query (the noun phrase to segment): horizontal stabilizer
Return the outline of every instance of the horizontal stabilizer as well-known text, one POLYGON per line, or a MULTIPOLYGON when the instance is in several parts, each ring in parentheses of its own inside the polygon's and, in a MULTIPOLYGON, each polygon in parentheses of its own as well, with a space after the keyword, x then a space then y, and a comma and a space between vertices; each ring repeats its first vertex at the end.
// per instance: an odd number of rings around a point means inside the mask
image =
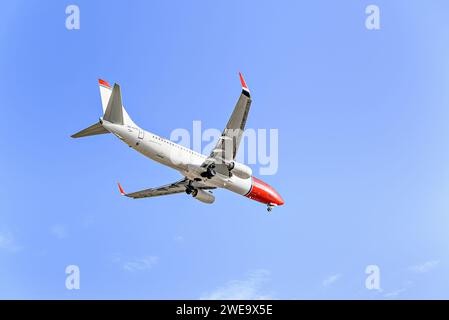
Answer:
POLYGON ((102 134, 109 133, 100 123, 97 123, 71 136, 73 138, 77 138, 89 136, 102 134))

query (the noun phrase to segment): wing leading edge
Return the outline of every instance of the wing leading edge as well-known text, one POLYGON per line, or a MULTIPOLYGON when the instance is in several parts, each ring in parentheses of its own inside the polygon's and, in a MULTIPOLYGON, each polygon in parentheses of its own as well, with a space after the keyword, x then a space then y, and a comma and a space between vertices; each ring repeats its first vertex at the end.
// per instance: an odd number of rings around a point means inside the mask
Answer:
POLYGON ((245 127, 252 100, 251 99, 250 92, 242 75, 240 72, 239 75, 242 87, 242 91, 232 114, 215 147, 210 154, 209 158, 225 162, 231 161, 235 159, 238 149, 245 127))

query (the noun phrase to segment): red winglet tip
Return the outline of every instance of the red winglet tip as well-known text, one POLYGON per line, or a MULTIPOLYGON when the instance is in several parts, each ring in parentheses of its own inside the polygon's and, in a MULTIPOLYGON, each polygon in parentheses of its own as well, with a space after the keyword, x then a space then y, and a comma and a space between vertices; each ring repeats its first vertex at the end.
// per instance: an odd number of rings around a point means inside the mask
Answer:
POLYGON ((111 88, 111 87, 108 82, 102 79, 99 79, 99 84, 105 86, 109 88, 111 88))
POLYGON ((120 192, 122 195, 125 195, 125 193, 119 182, 117 182, 120 192))
POLYGON ((248 88, 241 72, 239 72, 240 82, 241 80, 242 87, 248 90, 248 88))

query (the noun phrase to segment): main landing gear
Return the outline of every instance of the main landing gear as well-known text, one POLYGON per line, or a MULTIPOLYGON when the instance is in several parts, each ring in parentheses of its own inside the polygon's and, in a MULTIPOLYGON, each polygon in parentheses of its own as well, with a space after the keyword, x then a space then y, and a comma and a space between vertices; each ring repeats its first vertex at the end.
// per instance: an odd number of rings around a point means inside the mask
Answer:
POLYGON ((191 185, 191 181, 190 180, 188 185, 186 185, 186 191, 185 189, 186 194, 190 195, 191 194, 195 191, 195 188, 191 185))
POLYGON ((216 175, 216 171, 213 169, 215 169, 215 165, 216 164, 212 163, 207 167, 207 169, 206 171, 201 173, 201 176, 206 178, 210 179, 216 175))
POLYGON ((188 181, 190 182, 186 185, 186 191, 185 189, 186 194, 190 195, 190 194, 194 197, 196 197, 198 193, 198 189, 195 188, 191 185, 192 181, 188 181))

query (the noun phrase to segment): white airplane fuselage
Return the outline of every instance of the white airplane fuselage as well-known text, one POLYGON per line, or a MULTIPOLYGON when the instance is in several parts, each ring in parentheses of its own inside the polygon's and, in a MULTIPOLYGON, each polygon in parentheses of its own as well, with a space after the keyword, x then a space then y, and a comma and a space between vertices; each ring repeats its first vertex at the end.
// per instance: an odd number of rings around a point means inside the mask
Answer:
POLYGON ((200 175, 201 166, 207 158, 206 156, 152 133, 144 130, 136 126, 114 124, 101 119, 102 126, 116 136, 130 147, 147 157, 157 162, 172 168, 178 171, 184 176, 192 180, 201 178, 203 183, 210 186, 220 188, 224 188, 241 195, 246 195, 250 192, 252 185, 252 179, 243 179, 233 175, 230 177, 218 174, 211 178, 202 178, 200 175))

